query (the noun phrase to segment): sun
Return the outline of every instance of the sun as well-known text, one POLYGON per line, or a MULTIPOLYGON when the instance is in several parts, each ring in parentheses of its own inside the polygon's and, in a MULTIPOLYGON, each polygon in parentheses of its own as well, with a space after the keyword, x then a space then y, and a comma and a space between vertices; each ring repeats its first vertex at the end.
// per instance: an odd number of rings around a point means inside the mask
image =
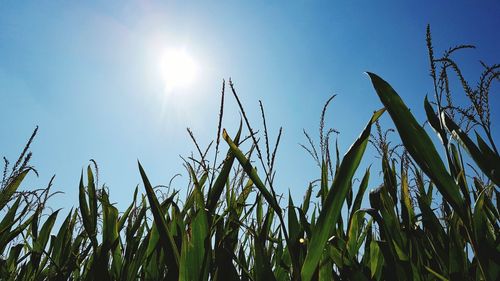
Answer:
POLYGON ((185 49, 175 48, 165 49, 162 55, 160 61, 161 75, 164 80, 167 91, 172 91, 181 88, 185 88, 191 85, 195 80, 199 70, 199 66, 194 59, 185 49))

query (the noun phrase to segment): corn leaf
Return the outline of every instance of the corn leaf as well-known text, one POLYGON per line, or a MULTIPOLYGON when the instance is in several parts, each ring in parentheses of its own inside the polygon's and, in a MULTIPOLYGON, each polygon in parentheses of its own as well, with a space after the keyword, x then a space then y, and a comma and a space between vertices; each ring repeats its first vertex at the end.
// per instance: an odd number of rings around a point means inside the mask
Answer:
POLYGON ((282 211, 275 198, 271 194, 266 187, 258 175, 256 170, 240 149, 236 145, 231 139, 227 133, 225 129, 223 131, 223 137, 230 147, 232 152, 234 153, 240 164, 244 170, 264 197, 269 204, 277 213, 281 215, 282 211))
MULTIPOLYGON (((173 255, 174 261, 178 269, 179 263, 179 252, 176 244, 174 240, 172 235, 169 230, 167 224, 165 220, 165 216, 161 208, 157 198, 143 168, 139 162, 138 163, 140 172, 146 191, 148 199, 150 204, 154 219, 159 235, 160 242, 164 250, 166 255, 173 255)), ((172 268, 173 271, 177 269, 172 268)))
POLYGON ((359 137, 350 148, 344 157, 339 167, 338 173, 329 191, 322 208, 313 231, 307 254, 301 270, 301 276, 303 281, 311 280, 322 255, 327 241, 340 215, 340 212, 348 190, 351 185, 352 178, 360 162, 366 148, 370 134, 372 124, 377 120, 384 111, 383 109, 374 113, 372 117, 359 137))
POLYGON ((0 195, 0 210, 2 210, 5 206, 10 200, 10 199, 17 189, 29 171, 30 170, 25 170, 16 176, 5 188, 1 190, 0 195))
POLYGON ((470 222, 470 215, 466 211, 466 206, 463 198, 460 193, 459 188, 447 170, 430 138, 422 127, 416 120, 394 89, 385 81, 374 73, 368 73, 368 74, 379 97, 386 108, 396 127, 403 143, 408 152, 424 172, 429 176, 446 199, 465 222, 470 222))

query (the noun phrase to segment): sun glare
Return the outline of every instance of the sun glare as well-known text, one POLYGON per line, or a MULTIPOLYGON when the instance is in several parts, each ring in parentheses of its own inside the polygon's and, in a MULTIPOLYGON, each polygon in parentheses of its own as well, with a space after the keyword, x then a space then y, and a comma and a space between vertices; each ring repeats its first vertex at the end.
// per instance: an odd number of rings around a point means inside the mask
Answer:
POLYGON ((192 57, 183 49, 166 49, 163 54, 160 61, 160 65, 165 85, 167 91, 171 91, 175 89, 188 87, 193 83, 196 78, 197 73, 199 69, 198 65, 192 57))

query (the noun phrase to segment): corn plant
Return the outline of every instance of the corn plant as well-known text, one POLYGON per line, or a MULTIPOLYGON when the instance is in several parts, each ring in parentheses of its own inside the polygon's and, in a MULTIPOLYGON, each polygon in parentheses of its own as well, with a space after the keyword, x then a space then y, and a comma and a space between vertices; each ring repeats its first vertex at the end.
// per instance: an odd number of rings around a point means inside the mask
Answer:
POLYGON ((367 73, 384 108, 365 116, 368 122, 342 158, 337 145, 334 156, 330 155, 330 141, 335 129, 325 130, 325 112, 333 97, 327 101, 321 114, 318 149, 306 132, 310 147, 303 146, 318 164, 318 178, 305 188, 303 201, 297 206, 290 193, 282 197, 275 189, 275 158, 281 135, 279 130, 274 146, 270 144, 264 109, 260 102, 263 125, 263 142, 248 119, 233 83, 229 82, 230 90, 241 110, 243 118, 234 136, 222 127, 226 82, 223 86, 213 161, 208 161, 211 144, 203 150, 190 130, 198 155, 186 158, 184 165, 189 176, 186 196, 182 197, 180 191, 152 184, 142 164, 138 163, 144 195, 136 187, 131 204, 121 213, 111 201, 108 187, 99 184, 97 166, 95 162, 82 172, 78 188, 78 207, 69 211, 55 230, 57 218, 63 211, 47 208, 50 187, 30 193, 19 191, 25 177, 36 170, 27 165, 31 156, 27 151, 34 134, 9 174, 6 161, 0 196, 0 280, 9 280, 327 280, 498 280, 500 276, 499 211, 500 158, 493 139, 488 96, 492 83, 499 78, 498 65, 486 66, 476 90, 470 87, 450 54, 469 46, 464 45, 448 50, 442 58, 434 58, 429 28, 427 38, 434 89, 434 100, 423 99, 427 122, 441 139, 442 155, 423 126, 417 121, 395 90, 377 74, 367 73), (375 186, 370 187, 371 167, 363 171, 357 171, 370 142, 380 155, 382 173, 375 186), (454 105, 448 79, 450 73, 456 73, 471 104, 467 107, 454 105), (391 146, 378 121, 385 112, 390 115, 402 145, 391 146), (369 209, 363 202, 369 189, 369 209), (222 161, 218 159, 224 146, 226 150, 222 161), (471 137, 473 127, 482 129, 471 137), (354 180, 361 174, 359 184, 354 180))

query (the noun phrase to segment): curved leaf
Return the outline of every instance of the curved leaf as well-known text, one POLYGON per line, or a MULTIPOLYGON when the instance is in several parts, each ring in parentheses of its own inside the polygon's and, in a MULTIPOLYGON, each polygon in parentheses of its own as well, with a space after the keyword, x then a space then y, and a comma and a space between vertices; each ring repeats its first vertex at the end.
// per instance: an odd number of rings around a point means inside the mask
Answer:
POLYGON ((466 213, 465 203, 458 186, 452 177, 448 172, 433 143, 421 125, 416 120, 402 100, 392 87, 385 81, 374 73, 368 73, 368 74, 379 97, 386 108, 394 123, 405 147, 415 161, 433 182, 446 199, 465 222, 470 222, 470 214, 466 213))
POLYGON ((177 268, 172 270, 178 270, 179 260, 179 252, 176 245, 172 235, 169 230, 167 224, 165 220, 165 215, 162 210, 152 187, 140 162, 138 162, 140 172, 146 191, 148 199, 149 200, 154 219, 159 235, 160 242, 164 250, 166 255, 173 255, 174 261, 177 268))
POLYGON ((384 110, 384 108, 374 113, 372 117, 361 134, 349 149, 342 160, 341 164, 326 198, 313 231, 309 245, 307 254, 301 270, 302 281, 307 281, 311 280, 322 255, 327 241, 331 234, 338 219, 349 188, 351 184, 354 174, 358 167, 367 145, 371 130, 372 124, 380 117, 384 110))

